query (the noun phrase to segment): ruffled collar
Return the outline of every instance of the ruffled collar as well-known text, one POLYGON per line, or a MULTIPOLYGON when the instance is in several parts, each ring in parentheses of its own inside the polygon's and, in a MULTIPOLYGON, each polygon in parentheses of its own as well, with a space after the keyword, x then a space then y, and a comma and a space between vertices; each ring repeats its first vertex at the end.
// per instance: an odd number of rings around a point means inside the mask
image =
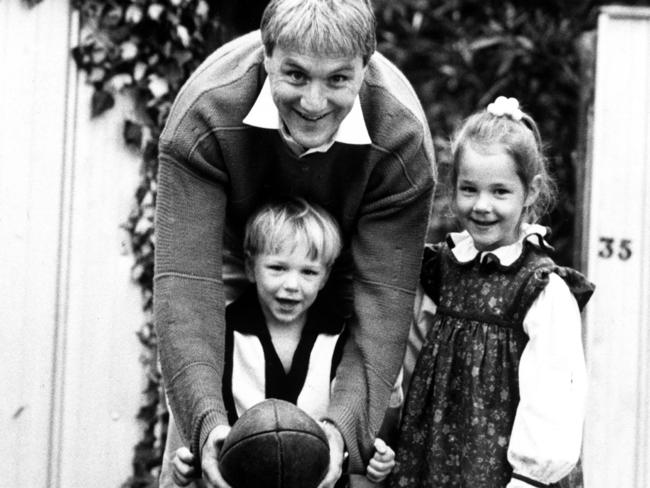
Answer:
POLYGON ((493 262, 502 266, 508 267, 515 263, 522 255, 524 248, 524 244, 530 244, 538 248, 553 252, 553 248, 544 238, 550 234, 550 230, 546 227, 536 224, 522 224, 519 239, 512 244, 506 245, 491 251, 480 251, 475 247, 474 242, 469 233, 466 231, 448 234, 447 238, 447 242, 455 259, 460 263, 464 263, 471 262, 477 259, 484 263, 489 263, 493 262))

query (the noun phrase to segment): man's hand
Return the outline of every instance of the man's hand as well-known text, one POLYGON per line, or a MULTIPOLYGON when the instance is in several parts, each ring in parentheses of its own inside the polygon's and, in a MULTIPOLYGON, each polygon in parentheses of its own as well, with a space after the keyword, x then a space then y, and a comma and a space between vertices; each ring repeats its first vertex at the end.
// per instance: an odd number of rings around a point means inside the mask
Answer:
POLYGON ((375 483, 380 483, 390 474, 395 465, 395 452, 381 439, 377 438, 374 443, 375 451, 373 457, 370 461, 366 471, 366 475, 369 480, 375 483))
POLYGON ((230 427, 225 425, 219 425, 211 431, 202 449, 201 464, 204 479, 210 488, 231 488, 229 484, 223 479, 219 470, 218 461, 218 454, 226 437, 230 431, 230 427))
POLYGON ((329 421, 321 421, 320 424, 327 437, 330 450, 330 462, 328 471, 322 481, 317 488, 333 488, 335 484, 342 475, 342 469, 344 458, 344 441, 342 436, 337 427, 329 421))

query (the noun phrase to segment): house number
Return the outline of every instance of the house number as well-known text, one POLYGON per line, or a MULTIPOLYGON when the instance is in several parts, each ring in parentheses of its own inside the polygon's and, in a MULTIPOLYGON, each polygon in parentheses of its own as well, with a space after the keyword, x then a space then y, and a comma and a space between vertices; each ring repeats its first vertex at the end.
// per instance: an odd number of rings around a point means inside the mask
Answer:
POLYGON ((610 237, 600 237, 599 240, 600 244, 600 248, 598 252, 599 257, 607 259, 615 257, 623 261, 627 260, 632 256, 631 243, 631 239, 622 239, 618 240, 610 237))

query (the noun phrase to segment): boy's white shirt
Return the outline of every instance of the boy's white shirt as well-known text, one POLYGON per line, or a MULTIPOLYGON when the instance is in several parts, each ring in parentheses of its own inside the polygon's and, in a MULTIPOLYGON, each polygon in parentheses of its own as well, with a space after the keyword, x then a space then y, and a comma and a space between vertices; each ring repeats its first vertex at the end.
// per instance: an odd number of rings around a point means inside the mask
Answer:
MULTIPOLYGON (((520 401, 517 409, 508 450, 508 459, 515 473, 545 484, 554 483, 566 476, 576 464, 580 456, 586 399, 587 377, 582 342, 581 319, 577 303, 565 282, 553 272, 549 278, 549 283, 532 305, 524 319, 523 327, 529 339, 522 354, 519 367, 520 401)), ((428 331, 436 307, 432 300, 418 287, 413 325, 411 329, 405 362, 405 375, 409 377, 418 351, 428 331)), ((524 239, 538 239, 531 234, 545 235, 546 228, 536 225, 523 225, 519 241, 490 252, 505 266, 512 264, 522 253, 524 239)), ((471 261, 479 254, 468 232, 450 234, 455 246, 451 251, 459 262, 471 261)), ((529 488, 533 485, 513 478, 506 488, 529 488)))

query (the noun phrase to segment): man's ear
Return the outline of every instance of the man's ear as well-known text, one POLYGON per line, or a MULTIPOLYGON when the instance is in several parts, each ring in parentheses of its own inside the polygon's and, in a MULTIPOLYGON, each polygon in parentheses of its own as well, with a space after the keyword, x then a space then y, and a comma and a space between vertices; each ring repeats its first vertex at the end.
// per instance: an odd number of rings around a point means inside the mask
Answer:
POLYGON ((256 282, 255 278, 254 269, 254 258, 248 254, 246 254, 244 262, 245 273, 247 278, 251 283, 255 283, 256 282))
POLYGON ((528 188, 528 189, 525 201, 525 206, 528 207, 532 205, 537 199, 539 195, 541 189, 542 181, 542 176, 538 174, 534 176, 528 188))
POLYGON ((265 49, 264 53, 264 57, 263 62, 264 68, 267 74, 270 72, 270 65, 269 67, 270 60, 270 56, 265 49))

